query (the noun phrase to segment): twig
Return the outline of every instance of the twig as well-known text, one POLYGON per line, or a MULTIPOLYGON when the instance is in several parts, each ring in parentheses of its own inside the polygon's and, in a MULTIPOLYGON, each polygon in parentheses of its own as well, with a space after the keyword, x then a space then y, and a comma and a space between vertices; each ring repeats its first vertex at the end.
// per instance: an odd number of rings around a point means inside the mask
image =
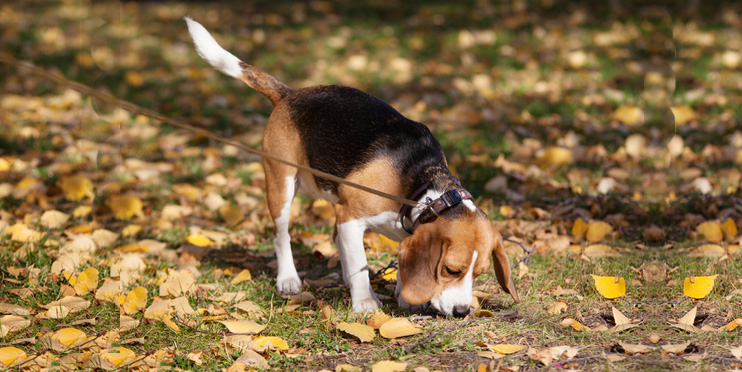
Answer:
POLYGON ((391 268, 397 268, 397 260, 392 260, 387 266, 379 270, 375 273, 370 276, 370 280, 373 280, 379 276, 384 274, 385 272, 391 268))
POLYGON ((735 358, 731 358, 718 356, 712 355, 708 355, 703 358, 704 359, 714 359, 726 362, 733 363, 738 363, 742 364, 742 360, 735 358))
POLYGON ((430 335, 425 339, 405 349, 406 353, 409 353, 419 346, 423 344, 427 344, 431 340, 436 337, 445 332, 449 332, 453 329, 457 329, 465 326, 472 323, 485 320, 489 318, 473 318, 450 326, 443 330, 430 335))
POLYGON ((518 266, 521 262, 528 260, 532 256, 535 251, 535 247, 530 250, 526 249, 524 245, 521 242, 507 238, 503 238, 504 241, 507 241, 516 244, 518 244, 527 254, 511 266, 511 270, 518 266))
POLYGON ((309 323, 315 321, 313 320, 315 319, 311 318, 309 319, 308 319, 291 335, 287 341, 287 342, 291 342, 294 337, 309 323))

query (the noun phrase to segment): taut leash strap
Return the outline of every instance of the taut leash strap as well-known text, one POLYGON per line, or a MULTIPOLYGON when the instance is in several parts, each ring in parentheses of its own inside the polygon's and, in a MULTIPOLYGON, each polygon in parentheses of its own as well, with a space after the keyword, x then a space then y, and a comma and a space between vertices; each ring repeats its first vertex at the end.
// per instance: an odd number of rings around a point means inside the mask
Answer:
POLYGON ((171 125, 214 140, 223 143, 231 145, 254 155, 286 164, 308 172, 316 176, 365 191, 396 202, 403 205, 423 209, 425 206, 411 200, 374 189, 301 164, 286 160, 259 150, 250 148, 236 141, 221 137, 207 130, 189 125, 182 121, 166 116, 155 111, 143 108, 131 102, 117 98, 109 93, 103 92, 78 82, 66 79, 64 76, 41 69, 28 62, 21 61, 0 53, 0 62, 13 65, 30 71, 44 78, 59 84, 68 86, 77 91, 97 98, 122 108, 132 113, 144 115, 171 125))

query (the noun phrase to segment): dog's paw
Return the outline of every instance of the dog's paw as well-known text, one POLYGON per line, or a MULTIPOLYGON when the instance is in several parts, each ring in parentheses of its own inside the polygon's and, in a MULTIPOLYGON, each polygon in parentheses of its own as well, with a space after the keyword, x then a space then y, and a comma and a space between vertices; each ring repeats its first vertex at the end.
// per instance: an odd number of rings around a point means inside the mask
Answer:
POLYGON ((381 302, 375 297, 377 296, 373 296, 362 300, 352 300, 352 308, 355 313, 368 313, 377 311, 381 305, 381 302))
POLYGON ((300 279, 297 275, 284 278, 278 278, 276 287, 278 291, 281 295, 287 295, 300 293, 302 288, 302 284, 300 279))

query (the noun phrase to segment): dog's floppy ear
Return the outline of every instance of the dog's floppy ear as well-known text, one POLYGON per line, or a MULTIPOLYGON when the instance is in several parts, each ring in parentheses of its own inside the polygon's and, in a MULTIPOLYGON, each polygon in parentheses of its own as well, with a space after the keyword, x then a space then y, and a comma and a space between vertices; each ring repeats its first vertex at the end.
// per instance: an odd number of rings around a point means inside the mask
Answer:
POLYGON ((398 257, 400 278, 402 286, 401 295, 404 300, 413 305, 418 305, 428 302, 435 295, 437 284, 437 271, 444 243, 435 237, 435 223, 428 223, 419 226, 412 235, 401 242, 398 257))
POLYGON ((513 299, 516 303, 520 302, 511 274, 511 270, 509 261, 503 246, 503 239, 499 232, 492 225, 494 244, 492 252, 492 257, 497 280, 505 292, 511 295, 513 299))

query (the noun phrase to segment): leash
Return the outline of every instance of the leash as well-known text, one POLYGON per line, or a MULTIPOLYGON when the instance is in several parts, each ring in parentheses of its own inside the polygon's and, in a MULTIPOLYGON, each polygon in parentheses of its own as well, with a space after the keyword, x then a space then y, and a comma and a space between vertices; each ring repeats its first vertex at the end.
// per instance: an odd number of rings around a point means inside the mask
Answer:
POLYGON ((117 98, 111 94, 101 91, 79 82, 70 80, 59 74, 53 73, 35 66, 31 63, 19 60, 0 53, 0 62, 18 67, 20 69, 26 70, 58 84, 67 86, 81 93, 94 97, 122 108, 134 114, 140 114, 169 124, 173 126, 211 139, 226 144, 236 147, 251 154, 267 159, 273 160, 308 172, 319 177, 365 191, 410 207, 424 209, 428 206, 412 200, 380 191, 301 164, 290 161, 246 146, 236 141, 219 136, 207 130, 193 126, 182 121, 164 115, 152 110, 143 108, 131 102, 117 98))

